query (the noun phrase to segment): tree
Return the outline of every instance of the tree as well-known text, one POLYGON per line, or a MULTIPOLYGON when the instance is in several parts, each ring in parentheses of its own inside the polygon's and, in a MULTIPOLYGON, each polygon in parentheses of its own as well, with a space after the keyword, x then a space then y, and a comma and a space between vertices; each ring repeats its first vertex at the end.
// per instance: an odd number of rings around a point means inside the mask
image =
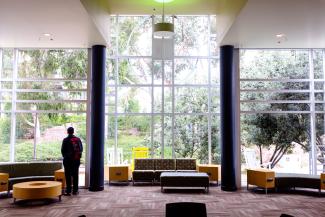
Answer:
MULTIPOLYGON (((273 152, 270 159, 272 168, 277 164, 284 154, 290 153, 295 145, 300 145, 305 151, 309 151, 310 147, 310 116, 299 112, 294 114, 290 113, 286 114, 277 115, 265 113, 257 113, 254 118, 250 115, 244 115, 242 121, 243 137, 242 139, 246 145, 256 145, 260 153, 260 163, 263 163, 262 147, 273 148, 273 152)), ((245 58, 245 51, 242 57, 243 63, 241 69, 241 76, 245 78, 292 78, 290 79, 308 78, 309 68, 308 52, 293 51, 260 51, 256 52, 254 58, 249 55, 245 58), (249 57, 249 60, 244 60, 249 57)), ((305 103, 274 103, 271 101, 286 100, 309 100, 309 93, 275 93, 269 94, 257 92, 243 94, 244 99, 257 100, 269 100, 272 102, 265 105, 258 103, 247 105, 244 108, 248 110, 281 111, 310 111, 309 104, 305 103)), ((292 90, 309 89, 309 82, 251 82, 243 85, 243 89, 247 88, 259 90, 260 89, 279 89, 292 90)), ((319 63, 314 67, 319 67, 319 63)), ((319 143, 319 138, 316 142, 319 143)))

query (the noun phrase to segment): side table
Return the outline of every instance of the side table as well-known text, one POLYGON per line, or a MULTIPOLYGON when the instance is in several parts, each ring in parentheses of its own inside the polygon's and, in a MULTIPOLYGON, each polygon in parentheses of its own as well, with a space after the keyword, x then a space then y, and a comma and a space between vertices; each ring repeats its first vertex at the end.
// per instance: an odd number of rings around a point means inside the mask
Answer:
POLYGON ((4 191, 8 191, 8 184, 9 174, 7 173, 0 173, 0 192, 4 191))
POLYGON ((220 167, 219 165, 205 164, 198 164, 197 167, 198 172, 204 172, 208 174, 209 176, 209 181, 212 182, 216 182, 218 186, 219 184, 219 175, 220 167))
POLYGON ((109 184, 112 181, 121 181, 128 182, 129 180, 130 169, 129 165, 106 165, 104 166, 105 174, 105 180, 108 180, 109 184))
POLYGON ((64 169, 58 169, 60 170, 56 170, 54 174, 54 178, 55 176, 54 180, 57 181, 61 182, 62 184, 62 188, 63 190, 66 186, 66 183, 64 169))

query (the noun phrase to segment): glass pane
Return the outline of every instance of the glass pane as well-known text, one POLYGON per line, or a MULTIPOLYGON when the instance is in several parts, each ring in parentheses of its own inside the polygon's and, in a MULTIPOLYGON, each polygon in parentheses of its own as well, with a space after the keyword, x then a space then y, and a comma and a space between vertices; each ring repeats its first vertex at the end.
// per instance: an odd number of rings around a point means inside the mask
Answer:
POLYGON ((208 69, 209 63, 207 59, 175 59, 175 84, 208 84, 208 69))
POLYGON ((175 112, 180 113, 198 113, 207 112, 208 110, 208 88, 194 88, 182 87, 180 88, 175 88, 175 112))
POLYGON ((63 111, 73 111, 86 112, 86 102, 75 103, 67 102, 53 102, 49 101, 47 102, 35 102, 37 103, 31 102, 21 102, 17 103, 17 110, 24 110, 43 111, 50 111, 52 110, 65 112, 63 111))
POLYGON ((2 64, 2 73, 1 77, 4 78, 12 78, 13 69, 14 57, 14 50, 12 49, 3 49, 2 64))
POLYGON ((36 158, 39 160, 58 160, 62 159, 61 153, 61 149, 62 141, 67 135, 66 131, 68 127, 72 126, 75 130, 75 135, 79 137, 82 141, 84 148, 84 152, 82 156, 81 163, 84 164, 85 157, 86 143, 86 114, 77 115, 79 114, 38 114, 38 125, 36 132, 39 131, 40 135, 37 141, 36 158))
POLYGON ((163 64, 164 66, 164 85, 172 85, 172 61, 155 61, 153 67, 154 84, 157 85, 162 85, 162 80, 163 68, 163 64))
POLYGON ((161 113, 162 111, 162 87, 154 87, 154 111, 152 112, 157 113, 161 113))
POLYGON ((9 161, 10 151, 10 142, 11 124, 11 114, 9 113, 0 113, 0 162, 7 162, 9 161))
POLYGON ((212 59, 210 65, 211 63, 211 84, 214 85, 220 84, 220 63, 219 59, 212 59))
POLYGON ((151 124, 151 116, 119 116, 118 119, 118 148, 122 148, 123 152, 123 158, 122 162, 131 163, 132 151, 132 147, 147 147, 151 147, 151 132, 150 128, 151 124))
POLYGON ((83 79, 87 78, 87 58, 88 60, 87 50, 67 50, 69 49, 61 50, 19 50, 18 77, 21 78, 49 78, 53 79, 57 78, 74 79, 83 79))
POLYGON ((172 116, 164 116, 164 150, 164 158, 172 158, 172 116))
POLYGON ((110 113, 114 113, 115 111, 115 89, 114 87, 112 88, 108 88, 105 101, 105 112, 110 113))
POLYGON ((162 146, 162 123, 161 119, 162 120, 161 116, 154 116, 153 130, 154 130, 153 140, 152 153, 154 158, 161 158, 162 146))
POLYGON ((309 154, 310 144, 309 140, 310 128, 310 114, 285 114, 281 115, 271 114, 263 114, 245 115, 241 114, 241 139, 243 147, 243 160, 246 168, 251 167, 260 167, 261 161, 264 165, 269 162, 271 166, 276 172, 295 173, 309 173, 309 154))
POLYGON ((17 84, 17 89, 24 89, 51 90, 71 90, 86 89, 87 87, 87 81, 18 81, 17 84))
POLYGON ((308 91, 305 92, 307 93, 277 93, 259 92, 249 92, 241 91, 240 96, 240 100, 309 100, 309 97, 310 95, 308 91))
POLYGON ((107 85, 114 85, 115 83, 115 79, 116 61, 115 59, 106 59, 106 66, 107 76, 107 80, 106 78, 107 85))
POLYGON ((118 89, 118 112, 121 113, 150 113, 151 111, 151 88, 143 87, 123 87, 118 89))
POLYGON ((261 81, 241 81, 240 83, 240 87, 243 91, 245 89, 254 90, 309 90, 310 82, 281 82, 261 81))
POLYGON ((317 174, 319 174, 325 172, 325 115, 323 114, 316 114, 316 155, 317 174))
POLYGON ((145 56, 151 56, 152 38, 152 20, 150 16, 122 16, 118 18, 119 28, 119 37, 118 35, 119 43, 119 55, 145 56))
POLYGON ((314 77, 316 79, 320 79, 324 78, 323 65, 323 50, 319 49, 314 49, 313 51, 313 55, 314 77))
POLYGON ((219 113, 220 111, 220 92, 219 88, 211 88, 211 107, 210 111, 213 113, 219 113))
POLYGON ((206 116, 195 116, 181 115, 177 115, 175 118, 175 152, 176 158, 196 158, 200 162, 204 163, 208 162, 208 124, 206 116))
POLYGON ((40 131, 34 131, 34 127, 36 122, 36 116, 35 114, 27 113, 18 113, 16 116, 16 127, 15 156, 15 161, 20 162, 29 161, 34 159, 34 137, 39 138, 40 136, 40 131))
POLYGON ((209 38, 209 27, 208 16, 178 16, 175 20, 175 56, 207 56, 209 52, 208 46, 209 38))
POLYGON ((43 91, 35 92, 32 90, 28 91, 17 92, 17 100, 64 100, 86 100, 87 98, 87 94, 86 90, 84 91, 60 91, 43 91))
POLYGON ((116 55, 117 47, 116 48, 117 31, 118 24, 117 23, 117 16, 110 16, 109 23, 109 32, 110 40, 109 45, 110 45, 107 49, 107 56, 111 56, 116 55))
POLYGON ((288 79, 292 78, 297 79, 309 78, 309 54, 308 50, 241 50, 240 57, 240 76, 242 79, 257 78, 265 79, 278 78, 284 78, 288 79))
POLYGON ((162 112, 167 113, 171 113, 172 111, 172 87, 164 87, 164 111, 162 111, 162 87, 155 87, 154 90, 154 112, 156 113, 160 113, 162 112))
POLYGON ((118 73, 119 79, 119 84, 150 84, 152 83, 151 70, 151 60, 149 59, 129 59, 125 60, 121 60, 119 63, 119 75, 118 73))
POLYGON ((218 115, 213 115, 211 119, 212 119, 211 128, 211 145, 212 159, 212 163, 215 164, 221 164, 221 156, 220 137, 220 116, 218 115))
POLYGON ((115 117, 108 115, 106 115, 105 118, 105 164, 112 164, 110 165, 119 164, 123 164, 123 158, 122 154, 123 152, 121 148, 118 148, 115 154, 115 148, 114 150, 115 144, 115 117))

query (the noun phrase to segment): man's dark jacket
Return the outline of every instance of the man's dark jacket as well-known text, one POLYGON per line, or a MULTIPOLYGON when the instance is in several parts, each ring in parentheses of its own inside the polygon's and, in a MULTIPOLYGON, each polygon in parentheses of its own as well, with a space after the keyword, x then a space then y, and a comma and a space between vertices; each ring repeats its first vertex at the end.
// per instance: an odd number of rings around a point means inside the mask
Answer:
POLYGON ((64 159, 69 160, 80 160, 83 149, 82 143, 80 139, 80 138, 77 137, 73 135, 70 135, 65 138, 64 139, 62 143, 61 152, 64 159), (80 153, 74 153, 76 152, 74 146, 77 146, 77 148, 80 153), (80 155, 79 159, 76 159, 76 154, 80 154, 80 155))

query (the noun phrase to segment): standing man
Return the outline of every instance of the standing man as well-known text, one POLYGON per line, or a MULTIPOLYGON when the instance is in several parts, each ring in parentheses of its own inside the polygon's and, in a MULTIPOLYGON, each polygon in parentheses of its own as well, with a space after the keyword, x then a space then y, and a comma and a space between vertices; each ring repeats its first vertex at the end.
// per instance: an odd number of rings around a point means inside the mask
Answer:
POLYGON ((66 190, 65 195, 70 196, 71 193, 71 176, 73 180, 73 192, 72 192, 74 195, 78 194, 78 184, 80 160, 82 154, 83 148, 81 140, 77 137, 73 135, 74 133, 74 128, 70 126, 67 130, 68 137, 64 138, 62 144, 61 151, 63 158, 63 163, 65 172, 66 184, 66 190))

